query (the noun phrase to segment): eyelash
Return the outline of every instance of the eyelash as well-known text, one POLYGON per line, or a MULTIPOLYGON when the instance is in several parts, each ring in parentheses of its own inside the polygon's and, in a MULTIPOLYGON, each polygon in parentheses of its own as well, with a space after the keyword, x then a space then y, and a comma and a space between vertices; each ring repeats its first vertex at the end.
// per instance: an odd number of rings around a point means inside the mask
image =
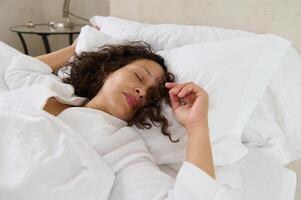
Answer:
POLYGON ((140 80, 138 81, 142 81, 142 79, 137 75, 139 74, 135 73, 136 77, 140 80))

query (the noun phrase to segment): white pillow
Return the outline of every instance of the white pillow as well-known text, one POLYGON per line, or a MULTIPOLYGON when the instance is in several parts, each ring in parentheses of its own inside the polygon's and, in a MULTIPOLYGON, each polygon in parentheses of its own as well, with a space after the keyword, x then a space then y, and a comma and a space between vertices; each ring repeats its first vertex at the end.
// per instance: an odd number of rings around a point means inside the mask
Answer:
MULTIPOLYGON (((290 43, 288 41, 276 36, 270 35, 264 35, 260 36, 248 37, 237 39, 195 44, 158 52, 158 53, 164 57, 170 71, 176 75, 177 81, 181 82, 188 81, 193 81, 206 89, 209 94, 210 99, 209 116, 209 122, 211 133, 211 140, 213 143, 214 160, 216 165, 224 165, 232 163, 247 153, 241 142, 241 133, 243 128, 259 99, 262 95, 272 75, 279 65, 284 54, 290 43)), ((183 161, 185 154, 185 140, 177 144, 170 143, 167 137, 163 136, 158 128, 154 127, 149 130, 137 130, 147 142, 153 154, 157 159, 158 164, 179 162, 183 161), (178 159, 174 159, 175 151, 179 150, 178 159)), ((169 107, 165 106, 164 110, 166 115, 173 125, 172 130, 177 132, 173 137, 180 137, 184 135, 184 129, 178 125, 169 107)), ((89 35, 85 38, 93 41, 95 37, 99 32, 91 31, 89 35)), ((78 45, 81 45, 81 40, 78 40, 78 45)))
POLYGON ((95 16, 90 19, 90 23, 95 26, 99 26, 103 32, 111 36, 111 37, 123 40, 123 39, 134 40, 142 40, 150 43, 155 51, 173 48, 189 44, 212 41, 231 39, 239 37, 252 36, 257 35, 254 33, 241 31, 239 30, 233 30, 214 27, 191 25, 165 24, 155 24, 141 23, 136 21, 128 20, 110 16, 95 16))
MULTIPOLYGON (((282 58, 290 44, 288 41, 273 35, 264 35, 223 41, 194 44, 159 52, 158 53, 164 57, 171 72, 175 74, 178 82, 192 81, 205 88, 209 95, 209 115, 208 113, 210 132, 210 137, 213 144, 213 156, 216 165, 226 165, 235 161, 247 153, 247 149, 242 145, 241 136, 242 131, 246 123, 268 84, 269 80, 280 65, 282 58)), ((154 141, 150 146, 151 150, 155 156, 159 154, 158 163, 177 162, 174 158, 167 156, 175 153, 176 148, 169 147, 174 145, 169 142, 167 138, 161 139, 156 140, 153 135, 160 130, 151 129, 153 130, 136 130, 148 141, 154 141), (164 144, 159 140, 167 141, 164 144)), ((177 132, 177 136, 184 135, 184 129, 179 129, 177 125, 171 129, 177 132)), ((168 118, 173 124, 177 123, 173 115, 168 114, 168 118)), ((182 160, 184 154, 182 149, 177 156, 182 160)), ((164 110, 168 113, 172 113, 171 112, 167 106, 164 110)))
POLYGON ((99 48, 100 47, 106 44, 118 44, 122 42, 122 41, 118 39, 114 39, 110 36, 102 32, 91 26, 87 25, 81 28, 81 30, 80 35, 78 36, 76 48, 75 52, 78 54, 82 53, 84 51, 89 51, 89 52, 93 51, 97 51, 99 48))

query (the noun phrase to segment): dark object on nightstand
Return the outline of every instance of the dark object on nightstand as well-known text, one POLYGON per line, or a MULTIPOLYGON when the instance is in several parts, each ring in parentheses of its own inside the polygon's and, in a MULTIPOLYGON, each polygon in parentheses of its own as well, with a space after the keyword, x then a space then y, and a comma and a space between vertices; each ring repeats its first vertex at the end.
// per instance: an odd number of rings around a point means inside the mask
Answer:
POLYGON ((20 39, 24 49, 24 53, 28 56, 28 51, 27 46, 22 34, 35 34, 41 36, 45 49, 46 54, 51 52, 48 40, 48 35, 69 35, 69 44, 71 45, 73 42, 73 35, 75 34, 79 34, 82 26, 84 26, 84 24, 75 24, 74 23, 72 27, 58 27, 54 26, 52 22, 51 22, 47 24, 35 24, 31 22, 29 22, 24 25, 21 25, 10 27, 10 30, 17 33, 20 39))

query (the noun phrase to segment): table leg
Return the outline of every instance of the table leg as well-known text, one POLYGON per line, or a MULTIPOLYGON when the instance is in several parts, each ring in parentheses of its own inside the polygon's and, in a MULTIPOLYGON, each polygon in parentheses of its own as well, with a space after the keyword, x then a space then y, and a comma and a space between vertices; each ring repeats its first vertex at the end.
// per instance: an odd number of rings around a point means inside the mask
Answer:
POLYGON ((22 35, 23 34, 19 32, 17 33, 20 39, 23 46, 24 52, 27 56, 28 54, 28 50, 24 39, 22 35))
POLYGON ((48 40, 48 36, 47 38, 48 34, 41 34, 40 37, 41 35, 44 44, 45 50, 46 53, 50 53, 51 52, 48 40))
POLYGON ((73 34, 71 33, 69 33, 69 44, 72 45, 73 41, 73 34))

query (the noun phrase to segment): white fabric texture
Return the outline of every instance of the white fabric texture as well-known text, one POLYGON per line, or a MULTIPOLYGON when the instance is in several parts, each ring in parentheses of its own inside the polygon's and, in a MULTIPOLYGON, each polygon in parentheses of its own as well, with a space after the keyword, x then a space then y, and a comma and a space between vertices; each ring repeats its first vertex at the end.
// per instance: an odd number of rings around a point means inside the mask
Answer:
POLYGON ((103 33, 103 32, 98 30, 95 28, 88 25, 87 25, 81 28, 80 36, 79 34, 77 41, 78 40, 75 51, 78 54, 82 53, 84 51, 92 52, 93 51, 97 51, 99 48, 100 47, 105 44, 119 44, 122 42, 117 39, 113 38, 112 37, 108 35, 103 33))
POLYGON ((281 66, 273 76, 264 94, 261 98, 258 104, 244 130, 242 140, 250 145, 262 147, 264 151, 268 152, 277 160, 284 165, 301 158, 301 126, 300 122, 301 116, 301 82, 300 78, 301 74, 301 57, 294 48, 290 48, 281 65, 281 66))
POLYGON ((74 200, 88 199, 93 200, 100 199, 104 200, 108 199, 114 180, 114 175, 111 169, 107 164, 88 143, 59 119, 41 110, 38 103, 42 106, 47 88, 48 84, 40 84, 6 92, 0 95, 0 126, 1 130, 0 139, 0 167, 1 171, 0 178, 0 199, 15 200, 22 199, 27 200, 38 200, 40 199, 55 200, 76 199, 74 200))
POLYGON ((7 91, 8 89, 4 79, 4 74, 6 69, 10 64, 12 60, 13 56, 22 54, 22 53, 4 43, 0 41, 0 93, 7 91))
POLYGON ((21 193, 23 198, 38 199, 52 199, 125 199, 174 199, 217 200, 232 199, 224 188, 203 171, 192 164, 185 162, 179 171, 179 176, 175 180, 161 171, 154 162, 153 156, 149 153, 143 141, 134 129, 125 126, 126 122, 113 116, 97 110, 79 107, 74 107, 64 110, 57 118, 47 113, 42 110, 46 100, 53 95, 59 100, 72 105, 77 103, 81 104, 84 99, 80 97, 76 97, 68 87, 64 91, 60 86, 65 83, 54 81, 49 67, 41 62, 28 56, 18 56, 12 63, 6 71, 5 77, 9 88, 15 89, 0 95, 1 127, 6 144, 1 150, 1 169, 7 169, 5 176, 10 176, 4 180, 1 176, 0 193, 4 199, 19 199, 21 193), (9 159, 10 147, 15 152, 20 152, 18 159, 9 159), (53 138, 49 145, 43 134, 45 127, 48 129, 45 137, 50 137, 54 133, 58 138, 53 138), (55 153, 44 157, 39 154, 43 148, 55 153), (71 150, 78 143, 83 143, 87 149, 80 148, 75 152, 71 150), (49 176, 49 172, 55 168, 62 169, 56 176, 49 176), (30 176, 22 176, 16 177, 14 169, 16 168, 24 174, 30 174, 30 176), (68 134, 75 136, 64 143, 61 137, 68 134), (8 142, 14 133, 18 133, 16 140, 16 144, 8 142), (76 166, 67 164, 76 158, 82 162, 76 166), (27 164, 22 157, 38 158, 36 162, 27 159, 27 164), (35 168, 35 163, 41 168, 35 173, 31 173, 35 168), (58 155, 57 151, 70 153, 63 156, 58 155), (44 160, 54 161, 53 165, 48 165, 44 160), (11 185, 11 181, 19 181, 19 185, 11 185), (196 185, 204 185, 202 193, 196 185), (110 170, 115 174, 114 186, 112 186, 113 177, 110 170), (91 156, 83 153, 92 150, 91 156), (82 175, 82 169, 90 173, 82 175), (45 80, 44 84, 34 80, 45 80), (14 115, 19 117, 15 120, 11 120, 14 115), (87 158, 78 158, 80 154, 87 158), (92 158, 97 164, 93 165, 92 158), (32 186, 36 187, 33 193, 32 186), (62 147, 61 142, 66 145, 62 147), (20 124, 14 127, 15 123, 20 124), (49 79, 46 78, 48 72, 49 79), (63 177, 62 172, 66 172, 63 177))
MULTIPOLYGON (((225 187, 232 198, 236 199, 247 200, 261 199, 270 200, 295 200, 296 177, 296 173, 284 167, 275 160, 274 157, 265 151, 261 151, 261 149, 256 147, 247 146, 248 150, 248 155, 239 160, 232 164, 226 167, 224 165, 221 169, 219 166, 216 170, 220 175, 231 174, 231 170, 235 169, 235 172, 241 176, 241 182, 240 188, 233 188, 227 185, 225 187)), ((172 177, 175 177, 177 171, 180 166, 163 165, 165 166, 160 166, 164 171, 172 177)))

